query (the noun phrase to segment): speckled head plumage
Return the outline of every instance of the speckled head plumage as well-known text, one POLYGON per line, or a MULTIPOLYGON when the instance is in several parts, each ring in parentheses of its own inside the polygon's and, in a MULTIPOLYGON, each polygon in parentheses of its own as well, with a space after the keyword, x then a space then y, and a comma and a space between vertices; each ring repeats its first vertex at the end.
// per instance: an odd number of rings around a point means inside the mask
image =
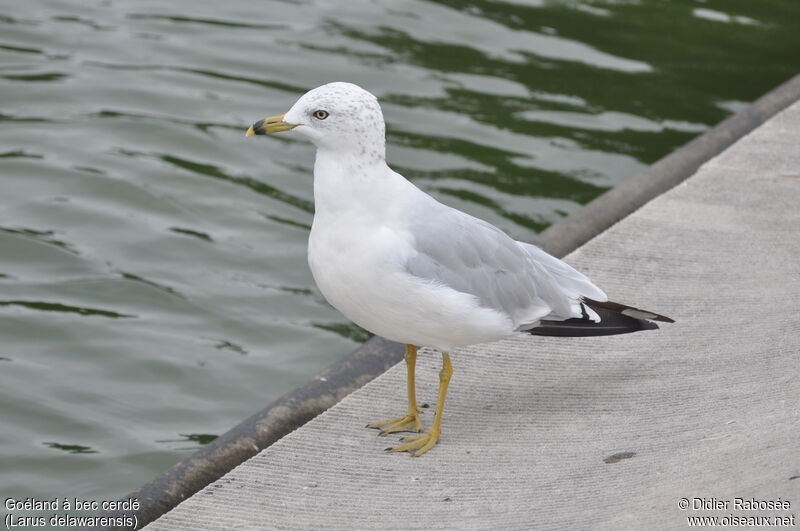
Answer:
POLYGON ((319 149, 340 151, 370 158, 385 159, 385 127, 382 112, 377 99, 373 94, 352 83, 342 82, 332 82, 313 89, 302 96, 283 117, 283 122, 295 126, 296 131, 308 137, 319 149))

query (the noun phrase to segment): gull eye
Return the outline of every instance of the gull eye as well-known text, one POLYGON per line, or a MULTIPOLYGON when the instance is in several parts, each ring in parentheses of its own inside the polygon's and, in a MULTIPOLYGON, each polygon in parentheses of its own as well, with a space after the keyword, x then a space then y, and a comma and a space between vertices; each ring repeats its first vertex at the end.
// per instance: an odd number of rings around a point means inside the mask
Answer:
POLYGON ((314 118, 321 120, 322 120, 326 119, 329 115, 328 111, 322 110, 316 110, 313 114, 314 118))

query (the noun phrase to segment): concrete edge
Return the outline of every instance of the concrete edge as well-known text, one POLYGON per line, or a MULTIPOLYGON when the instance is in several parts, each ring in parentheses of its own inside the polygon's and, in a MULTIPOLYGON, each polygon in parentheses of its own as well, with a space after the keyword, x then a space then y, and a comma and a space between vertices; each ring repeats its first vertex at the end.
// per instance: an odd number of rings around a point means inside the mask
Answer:
MULTIPOLYGON (((138 529, 151 522, 243 462, 337 403, 350 393, 372 380, 403 359, 404 346, 379 337, 374 337, 352 353, 329 367, 305 384, 283 396, 130 494, 125 498, 139 498, 140 510, 130 512, 108 512, 104 516, 135 515, 138 529)), ((796 75, 698 137, 681 147, 630 179, 606 192, 571 215, 555 223, 540 234, 535 242, 548 252, 558 257, 565 256, 654 198, 685 180, 703 164, 800 98, 800 75, 796 75)), ((102 529, 131 529, 107 527, 102 529)))

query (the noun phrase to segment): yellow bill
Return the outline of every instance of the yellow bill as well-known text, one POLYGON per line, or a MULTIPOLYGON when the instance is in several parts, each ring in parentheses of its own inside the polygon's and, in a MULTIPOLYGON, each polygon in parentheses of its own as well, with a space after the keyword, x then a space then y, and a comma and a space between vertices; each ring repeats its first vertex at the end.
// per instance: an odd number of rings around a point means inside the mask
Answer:
POLYGON ((246 136, 262 135, 276 133, 290 130, 297 127, 297 124, 291 124, 284 121, 284 115, 280 115, 278 116, 268 117, 251 125, 246 132, 246 136))

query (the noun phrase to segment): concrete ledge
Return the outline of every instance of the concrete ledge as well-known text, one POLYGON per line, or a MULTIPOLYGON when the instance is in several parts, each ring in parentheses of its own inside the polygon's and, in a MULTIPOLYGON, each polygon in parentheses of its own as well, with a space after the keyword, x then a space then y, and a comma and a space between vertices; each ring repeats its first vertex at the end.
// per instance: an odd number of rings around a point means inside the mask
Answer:
MULTIPOLYGON (((363 346, 313 379, 306 385, 286 395, 240 424, 213 442, 130 495, 139 498, 143 508, 136 515, 141 525, 151 521, 285 435, 335 404, 345 396, 362 386, 402 359, 402 347, 381 338, 373 338, 363 346)), ((761 98, 749 107, 735 114, 708 132, 664 158, 647 170, 603 195, 573 215, 557 223, 542 233, 537 243, 556 256, 563 256, 637 209, 648 201, 686 179, 702 164, 800 97, 800 75, 761 98)), ((646 305, 644 301, 635 296, 629 297, 631 302, 646 305)), ((587 267, 590 276, 597 276, 592 267, 587 267)), ((663 309, 656 300, 652 302, 659 309, 663 309)))

